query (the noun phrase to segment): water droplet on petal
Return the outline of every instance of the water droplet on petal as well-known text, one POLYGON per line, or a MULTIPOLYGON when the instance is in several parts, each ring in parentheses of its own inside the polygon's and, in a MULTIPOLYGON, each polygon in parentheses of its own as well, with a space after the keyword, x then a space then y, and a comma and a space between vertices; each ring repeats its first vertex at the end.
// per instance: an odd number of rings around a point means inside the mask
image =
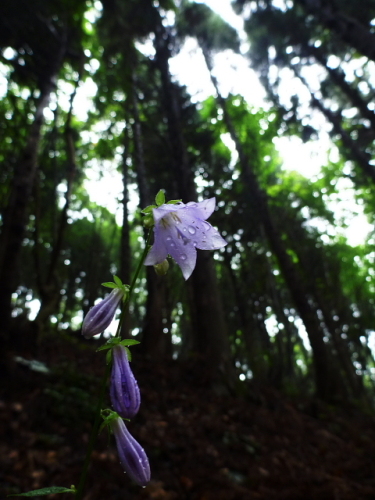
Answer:
POLYGON ((166 239, 166 241, 170 241, 172 239, 169 235, 166 239))
POLYGON ((188 226, 188 230, 190 234, 195 234, 196 232, 195 228, 192 226, 188 226))
POLYGON ((187 258, 188 257, 184 254, 183 254, 179 257, 181 257, 181 260, 185 261, 187 258))
POLYGON ((202 221, 204 226, 207 231, 211 229, 212 228, 211 224, 207 223, 209 222, 203 221, 202 221))
POLYGON ((171 247, 175 247, 175 243, 171 242, 170 245, 171 247))

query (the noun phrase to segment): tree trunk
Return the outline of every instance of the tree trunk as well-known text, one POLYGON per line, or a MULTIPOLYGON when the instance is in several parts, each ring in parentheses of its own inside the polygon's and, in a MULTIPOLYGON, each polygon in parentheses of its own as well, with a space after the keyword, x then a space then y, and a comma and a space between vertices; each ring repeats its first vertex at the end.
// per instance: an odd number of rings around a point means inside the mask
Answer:
POLYGON ((56 238, 54 242, 45 281, 43 283, 40 276, 40 289, 41 305, 38 313, 35 319, 38 333, 42 332, 50 316, 57 311, 61 298, 60 291, 60 287, 57 270, 63 247, 68 218, 68 212, 70 205, 74 180, 76 175, 77 167, 72 125, 73 104, 81 77, 80 74, 70 97, 70 106, 65 125, 64 132, 66 147, 67 165, 66 180, 67 188, 65 194, 65 202, 60 214, 56 238))
POLYGON ((327 59, 323 52, 318 48, 311 46, 304 42, 302 46, 303 52, 312 57, 322 65, 329 75, 332 82, 340 89, 343 94, 347 96, 351 104, 358 109, 363 118, 367 119, 371 123, 371 127, 375 135, 375 113, 367 107, 369 103, 364 100, 356 87, 352 87, 346 80, 343 71, 339 68, 334 69, 328 66, 327 59))
POLYGON ((370 31, 370 27, 364 26, 356 19, 340 11, 336 8, 337 2, 334 6, 325 0, 298 0, 298 3, 304 7, 308 13, 312 14, 322 25, 330 31, 335 33, 347 44, 371 60, 375 61, 375 34, 370 31))
POLYGON ((217 93, 219 105, 222 109, 224 121, 237 150, 242 170, 243 179, 258 210, 260 219, 271 248, 278 260, 282 272, 300 316, 303 321, 307 331, 313 354, 313 360, 315 371, 315 379, 317 394, 323 399, 332 399, 335 395, 336 387, 333 386, 334 381, 330 367, 330 361, 326 346, 323 339, 324 336, 317 317, 308 300, 308 294, 298 273, 294 266, 292 261, 284 246, 281 236, 272 219, 266 193, 261 189, 247 157, 238 138, 227 109, 226 102, 219 92, 218 84, 212 73, 209 55, 203 50, 207 66, 217 93))
MULTIPOLYGON (((43 112, 49 101, 51 93, 56 87, 55 81, 65 53, 66 46, 62 43, 60 49, 60 53, 56 54, 54 60, 50 62, 50 74, 46 75, 40 90, 40 96, 36 103, 36 109, 25 148, 15 168, 13 182, 9 202, 4 215, 0 245, 0 280, 2 284, 0 288, 0 309, 2 342, 6 343, 8 338, 12 307, 11 305, 12 293, 17 289, 19 259, 28 218, 28 208, 37 166, 37 159, 42 127, 44 121, 43 112)), ((0 351, 3 351, 3 346, 0 346, 0 351)))
MULTIPOLYGON (((142 342, 141 349, 147 354, 152 357, 159 357, 163 355, 162 351, 163 341, 163 315, 165 299, 165 285, 164 280, 157 276, 152 266, 146 266, 147 294, 146 314, 144 324, 142 331, 142 342)), ((150 192, 144 160, 144 156, 142 132, 137 94, 136 79, 134 70, 131 76, 131 86, 132 112, 134 120, 133 131, 135 151, 135 164, 140 200, 140 206, 143 208, 154 203, 150 192)))
MULTIPOLYGON (((202 251, 198 251, 196 268, 193 273, 192 278, 187 282, 187 286, 192 287, 191 294, 192 299, 191 310, 194 320, 193 337, 191 344, 193 352, 198 352, 204 360, 209 360, 207 367, 210 372, 209 376, 215 377, 218 368, 224 363, 228 368, 230 355, 226 327, 212 254, 202 251)), ((162 83, 163 96, 168 126, 168 131, 173 157, 175 180, 179 196, 186 202, 193 201, 197 199, 193 170, 189 164, 186 146, 184 141, 180 110, 176 94, 176 90, 173 84, 169 70, 169 60, 171 56, 169 47, 170 37, 163 25, 157 11, 158 20, 155 31, 154 45, 156 52, 155 62, 160 72, 162 83)))

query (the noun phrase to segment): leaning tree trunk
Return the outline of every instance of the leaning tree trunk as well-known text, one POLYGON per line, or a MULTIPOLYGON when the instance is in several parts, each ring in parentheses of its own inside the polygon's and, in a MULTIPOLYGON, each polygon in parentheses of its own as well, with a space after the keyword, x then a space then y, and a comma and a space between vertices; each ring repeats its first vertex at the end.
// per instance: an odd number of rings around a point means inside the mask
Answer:
POLYGON ((331 123, 334 133, 341 137, 341 141, 347 153, 346 156, 356 163, 361 169, 366 176, 370 178, 372 182, 375 182, 375 167, 370 162, 372 157, 367 152, 363 151, 361 147, 353 140, 348 132, 344 128, 338 115, 334 113, 329 109, 317 98, 315 96, 304 77, 298 72, 296 67, 292 67, 295 74, 305 86, 311 95, 311 103, 312 107, 320 110, 327 120, 331 123))
POLYGON ((346 95, 352 105, 358 109, 362 117, 368 120, 375 135, 375 114, 373 110, 369 109, 368 105, 371 100, 366 101, 361 95, 357 88, 346 81, 344 72, 339 68, 333 68, 328 65, 327 57, 326 57, 321 49, 310 45, 305 40, 302 46, 303 53, 314 58, 325 69, 329 76, 331 81, 339 88, 344 95, 346 95))
POLYGON ((308 14, 312 14, 318 22, 331 32, 337 34, 339 38, 351 47, 371 60, 375 62, 375 34, 370 31, 370 26, 365 26, 356 19, 338 10, 336 6, 340 4, 327 2, 326 0, 298 0, 298 3, 303 6, 308 14))
POLYGON ((304 323, 312 349, 315 374, 315 383, 318 396, 325 400, 334 399, 336 388, 333 384, 339 379, 338 375, 333 378, 329 354, 323 339, 324 336, 318 319, 308 300, 308 296, 303 283, 285 247, 280 233, 275 226, 270 212, 268 199, 266 194, 261 188, 253 171, 249 160, 243 149, 242 145, 238 138, 230 116, 228 112, 225 99, 220 94, 217 82, 213 74, 209 54, 203 48, 203 53, 210 73, 212 82, 216 89, 218 102, 223 112, 223 118, 229 133, 235 144, 242 170, 242 176, 245 184, 248 188, 249 193, 258 209, 260 219, 272 250, 278 260, 282 272, 300 316, 304 323))

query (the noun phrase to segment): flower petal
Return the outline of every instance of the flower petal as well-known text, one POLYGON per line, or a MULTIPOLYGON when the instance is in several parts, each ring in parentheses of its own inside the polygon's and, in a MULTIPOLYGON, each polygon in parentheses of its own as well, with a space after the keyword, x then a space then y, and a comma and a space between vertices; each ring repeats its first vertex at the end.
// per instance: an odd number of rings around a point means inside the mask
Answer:
POLYGON ((168 254, 165 242, 162 237, 158 236, 159 228, 160 227, 156 226, 154 228, 154 243, 147 255, 144 264, 147 265, 154 265, 159 264, 165 260, 168 254))
POLYGON ((194 209, 195 210, 197 215, 200 219, 205 220, 209 217, 211 216, 215 209, 216 203, 216 198, 215 197, 196 203, 193 202, 186 205, 187 206, 194 209))
POLYGON ((198 217, 196 207, 192 207, 188 205, 178 213, 180 221, 177 227, 190 241, 194 247, 204 250, 212 250, 222 248, 227 244, 216 229, 208 222, 198 217))
POLYGON ((154 209, 153 214, 155 225, 154 233, 155 237, 155 242, 145 261, 145 265, 153 265, 161 263, 168 254, 172 256, 182 270, 185 280, 190 276, 196 264, 196 248, 207 250, 212 250, 221 248, 227 244, 215 228, 205 220, 214 212, 216 201, 214 197, 198 203, 196 202, 190 202, 186 205, 182 203, 172 204, 164 204, 154 209))
POLYGON ((123 290, 116 288, 99 303, 92 307, 87 314, 84 319, 82 327, 82 333, 85 338, 88 339, 104 331, 112 321, 116 312, 118 306, 124 294, 123 290))
POLYGON ((111 421, 111 427, 115 436, 117 448, 121 463, 128 474, 138 485, 145 486, 150 480, 150 468, 148 459, 146 453, 142 447, 129 432, 125 424, 121 418, 116 418, 111 421))
POLYGON ((130 366, 126 350, 121 344, 113 348, 113 364, 111 376, 110 391, 110 397, 113 407, 118 414, 124 418, 133 418, 138 412, 140 405, 140 393, 138 385, 130 366))

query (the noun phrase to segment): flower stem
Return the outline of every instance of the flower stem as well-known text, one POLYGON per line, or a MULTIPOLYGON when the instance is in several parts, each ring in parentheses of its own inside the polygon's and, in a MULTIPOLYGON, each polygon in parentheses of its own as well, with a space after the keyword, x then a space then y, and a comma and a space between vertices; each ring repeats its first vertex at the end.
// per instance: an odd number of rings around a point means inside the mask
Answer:
MULTIPOLYGON (((79 482, 75 495, 75 500, 82 500, 84 488, 86 481, 92 453, 96 443, 101 420, 101 414, 107 382, 111 367, 111 363, 106 364, 106 370, 102 382, 98 404, 96 409, 96 413, 94 422, 90 437, 90 438, 79 482)), ((127 306, 130 300, 145 259, 149 250, 149 245, 151 237, 151 230, 148 235, 144 250, 138 264, 129 289, 129 292, 122 306, 121 314, 119 324, 117 329, 116 336, 120 336, 121 328, 123 322, 127 311, 127 306)))
POLYGON ((143 264, 145 260, 149 250, 149 246, 151 238, 151 231, 150 231, 147 238, 144 250, 140 259, 137 266, 136 271, 133 277, 126 300, 123 303, 119 322, 116 334, 116 336, 121 336, 121 331, 122 325, 127 311, 127 307, 130 301, 133 292, 143 264))
POLYGON ((98 432, 101 420, 101 411, 102 407, 109 374, 111 366, 109 362, 106 366, 106 370, 102 382, 100 389, 99 401, 96 409, 96 413, 94 422, 90 437, 85 459, 82 469, 81 475, 77 489, 75 495, 75 500, 81 500, 83 496, 83 492, 91 459, 92 452, 95 446, 98 435, 98 432))

